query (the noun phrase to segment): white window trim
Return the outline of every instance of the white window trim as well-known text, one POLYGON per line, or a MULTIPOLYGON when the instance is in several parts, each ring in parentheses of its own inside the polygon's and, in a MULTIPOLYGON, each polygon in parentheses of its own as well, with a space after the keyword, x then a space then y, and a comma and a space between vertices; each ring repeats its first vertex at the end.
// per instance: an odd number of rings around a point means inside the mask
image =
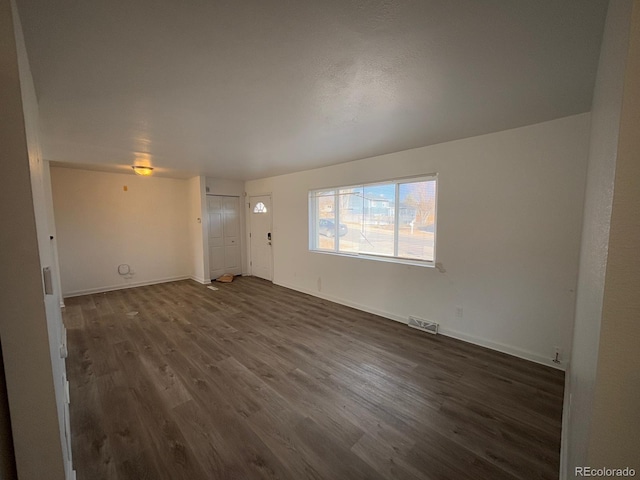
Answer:
MULTIPOLYGON (((404 177, 367 183, 355 184, 321 188, 314 188, 308 192, 309 223, 308 228, 308 252, 313 253, 359 259, 370 260, 432 268, 436 266, 438 237, 437 233, 439 184, 437 173, 416 176, 404 177), (396 192, 394 197, 399 200, 399 189, 401 184, 408 183, 417 183, 423 181, 436 181, 436 191, 434 209, 434 251, 433 260, 423 260, 407 258, 398 256, 398 228, 394 228, 394 256, 345 252, 339 252, 339 235, 335 235, 335 250, 321 250, 314 246, 318 237, 316 230, 315 205, 312 199, 316 191, 335 190, 363 187, 368 187, 394 183, 396 192)), ((335 201, 335 220, 339 225, 339 201, 335 201)), ((399 219, 399 201, 395 201, 395 219, 399 219)))

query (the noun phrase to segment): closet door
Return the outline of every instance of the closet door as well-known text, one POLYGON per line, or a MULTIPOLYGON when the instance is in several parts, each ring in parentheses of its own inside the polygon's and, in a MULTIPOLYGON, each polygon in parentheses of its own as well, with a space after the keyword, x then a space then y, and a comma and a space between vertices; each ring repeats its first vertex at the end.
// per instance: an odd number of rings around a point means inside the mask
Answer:
POLYGON ((210 278, 215 279, 226 273, 237 275, 242 274, 241 259, 240 220, 240 204, 239 197, 232 197, 208 195, 207 199, 209 228, 209 256, 210 278))
POLYGON ((237 275, 241 274, 240 230, 240 220, 239 197, 224 197, 223 202, 223 207, 224 211, 223 216, 224 244, 224 261, 225 273, 231 273, 237 275))
POLYGON ((209 253, 210 279, 213 279, 225 274, 224 230, 223 197, 217 196, 207 196, 208 216, 208 226, 209 233, 208 237, 209 253))

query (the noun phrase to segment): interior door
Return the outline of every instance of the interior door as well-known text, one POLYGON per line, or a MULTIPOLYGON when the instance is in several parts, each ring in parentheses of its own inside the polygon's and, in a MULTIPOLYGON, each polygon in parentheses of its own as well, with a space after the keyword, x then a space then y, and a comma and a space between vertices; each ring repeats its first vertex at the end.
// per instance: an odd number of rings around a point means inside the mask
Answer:
POLYGON ((251 269, 252 275, 272 281, 272 208, 270 195, 263 195, 250 197, 249 209, 250 213, 250 224, 251 230, 250 235, 251 269))
POLYGON ((226 273, 237 275, 242 274, 240 235, 240 207, 239 197, 234 197, 207 195, 209 255, 210 278, 215 279, 226 273))
POLYGON ((240 243, 240 206, 239 197, 223 197, 223 223, 224 245, 224 261, 225 273, 230 273, 237 275, 242 274, 240 243))
POLYGON ((223 197, 217 196, 207 196, 208 220, 208 236, 209 256, 210 278, 213 279, 217 278, 225 273, 224 235, 223 202, 223 197))
POLYGON ((50 355, 54 380, 54 388, 58 413, 58 420, 65 465, 66 478, 73 478, 73 474, 69 406, 70 401, 69 384, 66 373, 67 341, 66 329, 62 320, 61 303, 61 292, 56 291, 55 272, 57 266, 54 260, 54 222, 53 215, 49 216, 47 208, 52 202, 50 191, 44 184, 50 183, 49 165, 39 159, 31 167, 31 178, 34 209, 38 239, 38 247, 43 276, 44 301, 49 339, 50 355))

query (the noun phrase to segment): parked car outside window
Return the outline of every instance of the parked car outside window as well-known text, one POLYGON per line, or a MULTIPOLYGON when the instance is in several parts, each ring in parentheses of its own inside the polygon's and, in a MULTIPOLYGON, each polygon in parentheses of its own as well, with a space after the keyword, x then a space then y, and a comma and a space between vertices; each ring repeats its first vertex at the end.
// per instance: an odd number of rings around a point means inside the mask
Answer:
MULTIPOLYGON (((336 229, 335 224, 333 221, 326 219, 320 219, 319 221, 318 234, 328 237, 334 237, 336 233, 336 229)), ((341 237, 347 234, 348 230, 347 225, 340 223, 338 229, 338 233, 340 237, 341 237)))

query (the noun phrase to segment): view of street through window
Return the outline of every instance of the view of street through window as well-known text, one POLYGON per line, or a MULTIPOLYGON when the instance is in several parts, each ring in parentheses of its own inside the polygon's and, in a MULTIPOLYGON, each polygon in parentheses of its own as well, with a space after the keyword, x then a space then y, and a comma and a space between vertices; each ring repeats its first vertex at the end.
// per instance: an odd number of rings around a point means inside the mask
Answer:
POLYGON ((395 183, 351 187, 320 192, 315 192, 315 214, 318 224, 316 231, 316 249, 341 253, 379 255, 410 259, 433 261, 434 257, 435 231, 435 210, 436 186, 435 179, 417 182, 395 183))

